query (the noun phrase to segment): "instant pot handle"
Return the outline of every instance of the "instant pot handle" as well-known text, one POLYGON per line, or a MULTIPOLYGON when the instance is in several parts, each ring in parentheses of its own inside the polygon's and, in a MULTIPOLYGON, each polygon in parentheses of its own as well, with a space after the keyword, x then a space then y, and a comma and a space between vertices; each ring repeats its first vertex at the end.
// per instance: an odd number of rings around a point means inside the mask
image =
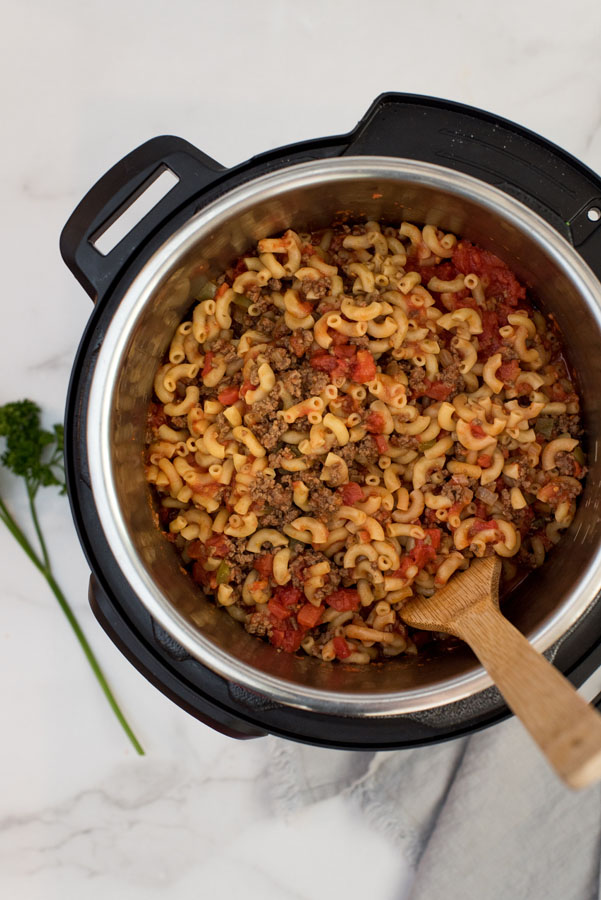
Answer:
POLYGON ((524 203, 544 218, 576 248, 597 275, 601 279, 601 178, 570 154, 539 135, 503 118, 473 107, 432 97, 392 92, 379 95, 347 139, 342 155, 380 155, 419 160, 455 169, 497 187, 524 203))
POLYGON ((214 160, 183 139, 172 136, 159 136, 148 141, 127 155, 108 171, 89 191, 71 215, 61 234, 60 249, 64 261, 95 303, 103 295, 131 256, 168 218, 200 191, 215 181, 226 169, 214 160), (165 172, 171 172, 178 181, 111 250, 104 254, 94 245, 113 223, 165 172))
POLYGON ((123 654, 145 678, 171 700, 187 712, 211 728, 229 737, 242 740, 266 736, 266 732, 253 724, 236 717, 201 694, 197 688, 187 682, 184 670, 187 663, 198 665, 185 650, 181 647, 153 621, 153 632, 161 653, 157 653, 129 624, 105 592, 96 577, 91 575, 89 585, 89 601, 94 615, 108 636, 123 654))

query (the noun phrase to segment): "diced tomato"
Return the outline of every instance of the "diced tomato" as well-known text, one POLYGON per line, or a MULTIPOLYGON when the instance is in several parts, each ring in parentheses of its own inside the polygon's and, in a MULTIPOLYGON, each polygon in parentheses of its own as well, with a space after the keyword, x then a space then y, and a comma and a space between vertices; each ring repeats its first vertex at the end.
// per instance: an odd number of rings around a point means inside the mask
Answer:
POLYGON ((336 591, 324 598, 324 602, 334 609, 340 612, 345 611, 353 611, 357 610, 360 604, 360 597, 358 591, 354 589, 341 589, 336 591))
POLYGON ((347 336, 333 329, 329 329, 328 334, 332 341, 332 346, 333 350, 337 345, 347 344, 348 340, 347 336))
POLYGON ((393 573, 393 577, 399 577, 403 578, 407 577, 408 570, 416 565, 414 558, 410 555, 406 555, 401 559, 401 563, 399 568, 393 573))
POLYGON ((192 578, 197 584, 201 584, 206 587, 216 587, 216 578, 214 572, 206 571, 201 561, 198 561, 194 563, 192 571, 192 578))
POLYGON ((439 380, 434 382, 429 382, 424 394, 425 396, 438 401, 443 401, 447 400, 453 389, 451 385, 445 384, 439 380))
POLYGON ((488 454, 481 454, 477 459, 477 464, 482 468, 487 468, 491 466, 492 461, 492 457, 488 454))
MULTIPOLYGON (((439 549, 442 537, 442 530, 439 528, 429 528, 425 530, 426 538, 422 539, 428 544, 429 543, 435 550, 439 549)), ((417 544, 421 543, 421 541, 418 541, 417 544)))
POLYGON ((350 359, 354 357, 357 353, 357 349, 355 345, 348 344, 345 336, 345 341, 333 347, 332 351, 335 356, 339 358, 350 359))
POLYGON ((498 528, 496 520, 492 519, 488 520, 484 520, 476 517, 476 520, 470 528, 468 534, 470 538, 481 532, 485 530, 494 529, 498 528))
POLYGON ((388 443, 386 437, 383 435, 379 434, 372 437, 378 449, 379 453, 383 455, 388 452, 388 443))
POLYGON ((416 566, 421 570, 436 556, 436 552, 433 547, 424 545, 419 546, 415 546, 411 552, 411 555, 416 566))
POLYGON ((315 353, 310 359, 310 365, 314 368, 321 371, 327 372, 331 377, 335 377, 347 374, 348 364, 346 360, 340 359, 328 353, 328 351, 323 350, 315 353))
POLYGON ((271 597, 268 602, 268 608, 271 615, 276 621, 282 621, 288 618, 292 615, 292 610, 281 604, 275 597, 271 597))
POLYGON ((351 378, 356 382, 364 384, 373 381, 376 375, 376 366, 375 361, 371 353, 367 350, 359 350, 356 355, 356 359, 351 366, 351 378))
POLYGON ((503 301, 514 309, 520 300, 525 300, 525 289, 517 280, 515 276, 504 262, 494 254, 489 251, 478 248, 467 241, 461 241, 453 251, 452 262, 461 273, 465 274, 472 273, 476 274, 483 283, 486 295, 503 301))
POLYGON ((269 578, 273 572, 273 553, 266 553, 253 560, 253 566, 263 578, 269 578))
POLYGON ((427 377, 423 382, 421 388, 413 394, 414 399, 418 399, 419 397, 426 396, 432 399, 443 401, 447 399, 452 392, 453 387, 440 381, 431 382, 427 377))
POLYGON ((385 419, 382 413, 371 411, 368 415, 365 423, 367 431, 373 434, 380 434, 383 432, 385 425, 385 419))
POLYGON ((333 647, 335 654, 338 659, 344 659, 351 655, 351 650, 348 645, 346 641, 343 637, 338 636, 333 638, 333 647))
POLYGON ((476 517, 485 519, 488 514, 487 508, 485 504, 481 502, 477 502, 475 506, 475 513, 476 517))
POLYGON ((298 650, 303 639, 303 630, 286 629, 274 627, 271 634, 270 641, 272 645, 289 653, 293 653, 298 650))
POLYGON ((212 362, 215 355, 214 351, 208 351, 205 356, 203 368, 201 374, 204 379, 212 370, 213 366, 212 362))
POLYGON ((497 370, 497 375, 499 379, 505 382, 513 382, 517 376, 520 370, 520 364, 518 360, 511 360, 502 363, 497 370))
POLYGON ((302 606, 297 615, 297 620, 299 625, 304 628, 309 629, 316 627, 318 625, 325 610, 324 606, 315 607, 311 603, 307 603, 302 606))
POLYGON ((497 352, 502 345, 502 340, 499 334, 499 330, 500 324, 498 315, 496 311, 492 310, 480 309, 480 313, 483 331, 477 336, 478 340, 479 350, 478 355, 480 360, 484 361, 497 352))
POLYGON ((304 599, 304 594, 299 589, 292 586, 278 586, 273 595, 277 602, 284 606, 290 606, 298 604, 304 599))
POLYGON ((425 538, 416 540, 413 549, 406 555, 402 558, 400 567, 394 574, 401 577, 406 577, 409 569, 414 566, 421 570, 426 565, 435 558, 437 552, 440 546, 442 535, 441 529, 436 527, 425 529, 425 538))
POLYGON ((452 505, 448 510, 448 516, 452 516, 456 515, 462 511, 466 504, 458 501, 455 501, 452 505))
POLYGON ((225 535, 221 534, 216 534, 210 538, 205 542, 207 547, 211 549, 211 555, 217 557, 224 557, 228 554, 231 544, 225 535))
POLYGON ((245 394, 249 391, 253 389, 254 387, 250 381, 245 381, 239 389, 239 393, 240 397, 244 398, 245 394))
POLYGON ((352 506, 356 503, 365 499, 365 495, 361 486, 354 482, 349 482, 349 483, 342 485, 339 489, 342 499, 342 503, 347 506, 352 506))
POLYGON ((486 434, 482 427, 478 424, 471 422, 470 427, 471 432, 474 437, 482 438, 486 436, 486 434))
POLYGON ((231 405, 236 402, 239 398, 239 390, 237 386, 230 386, 223 389, 218 395, 218 400, 222 405, 227 406, 231 405))
POLYGON ((189 542, 186 548, 187 553, 190 558, 196 560, 202 559, 206 557, 206 551, 204 543, 198 540, 189 542))
POLYGON ((417 271, 421 276, 422 282, 426 287, 431 278, 435 277, 442 281, 453 281, 458 274, 456 267, 449 261, 432 266, 418 265, 412 266, 406 271, 417 271))

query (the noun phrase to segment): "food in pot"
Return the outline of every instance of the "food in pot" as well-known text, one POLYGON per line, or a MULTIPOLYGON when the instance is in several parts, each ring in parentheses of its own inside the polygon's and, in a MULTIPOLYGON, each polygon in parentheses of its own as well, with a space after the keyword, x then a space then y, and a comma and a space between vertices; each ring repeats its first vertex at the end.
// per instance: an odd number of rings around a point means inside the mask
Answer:
POLYGON ((473 558, 495 553, 504 558, 506 580, 543 563, 545 555, 572 521, 586 468, 580 440, 579 400, 563 358, 561 340, 553 321, 534 308, 512 270, 494 254, 428 225, 383 226, 373 220, 357 226, 340 225, 306 235, 293 232, 259 241, 254 254, 243 258, 206 289, 178 328, 154 382, 156 398, 150 408, 145 474, 158 493, 160 523, 198 586, 250 632, 291 653, 301 650, 320 659, 364 663, 415 651, 425 637, 405 627, 402 604, 414 594, 430 595, 473 558))

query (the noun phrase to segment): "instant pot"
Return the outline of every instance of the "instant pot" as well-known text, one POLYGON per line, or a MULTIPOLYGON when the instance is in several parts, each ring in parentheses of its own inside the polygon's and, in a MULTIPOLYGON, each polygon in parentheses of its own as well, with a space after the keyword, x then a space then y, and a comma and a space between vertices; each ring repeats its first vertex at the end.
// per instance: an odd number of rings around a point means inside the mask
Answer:
POLYGON ((179 322, 205 283, 262 238, 290 227, 303 230, 345 220, 431 223, 474 241, 504 258, 560 327, 582 398, 590 470, 573 524, 540 570, 533 572, 506 601, 507 616, 578 686, 601 664, 601 531, 598 526, 601 479, 598 441, 601 424, 601 180, 575 158, 533 133, 481 110, 428 97, 384 93, 350 134, 304 142, 265 153, 229 170, 178 137, 158 137, 137 148, 102 177, 77 207, 60 236, 63 259, 95 303, 74 364, 66 408, 65 455, 70 502, 79 537, 91 569, 90 601, 96 617, 111 639, 151 683, 196 718, 233 737, 248 738, 270 733, 323 746, 357 749, 391 749, 429 743, 463 735, 498 721, 509 714, 496 688, 467 648, 435 649, 365 667, 326 663, 279 652, 246 633, 239 624, 201 596, 158 529, 141 457, 154 372, 179 322), (100 235, 166 169, 179 181, 106 256, 95 245, 100 235))

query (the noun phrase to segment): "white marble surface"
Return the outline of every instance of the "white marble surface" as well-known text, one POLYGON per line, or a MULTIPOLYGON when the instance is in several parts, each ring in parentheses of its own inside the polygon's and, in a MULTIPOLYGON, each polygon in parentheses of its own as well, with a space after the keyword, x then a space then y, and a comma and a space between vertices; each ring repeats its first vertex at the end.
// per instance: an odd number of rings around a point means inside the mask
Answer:
MULTIPOLYGON (((0 109, 2 125, 1 224, 3 276, 0 403, 28 395, 44 406, 46 423, 61 419, 71 361, 92 305, 59 259, 58 236, 69 213, 94 180, 130 149, 158 133, 180 134, 228 166, 275 145, 350 129, 380 91, 403 90, 442 96, 486 108, 536 129, 601 171, 601 6, 589 0, 483 3, 479 0, 357 3, 222 0, 212 4, 189 0, 105 0, 101 3, 78 0, 4 0, 0 41, 0 109)), ((230 897, 240 893, 265 900, 326 896, 400 898, 409 896, 412 868, 340 793, 282 816, 271 800, 269 771, 276 738, 237 744, 194 721, 158 693, 124 660, 96 624, 87 605, 87 569, 73 529, 66 500, 47 490, 40 503, 56 571, 148 754, 137 759, 113 719, 51 594, 4 529, 0 531, 2 618, 0 626, 1 769, 0 812, 0 896, 23 900, 70 898, 230 897), (348 866, 354 857, 370 864, 348 866)), ((20 518, 26 516, 22 497, 3 473, 0 488, 20 518)), ((354 762, 340 753, 341 772, 354 762)))

